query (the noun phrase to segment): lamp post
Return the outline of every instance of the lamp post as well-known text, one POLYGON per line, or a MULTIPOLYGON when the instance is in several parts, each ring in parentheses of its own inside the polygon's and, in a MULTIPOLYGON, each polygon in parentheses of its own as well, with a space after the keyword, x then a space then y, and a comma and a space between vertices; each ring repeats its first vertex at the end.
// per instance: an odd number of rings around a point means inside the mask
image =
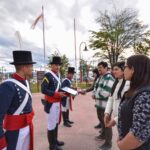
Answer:
POLYGON ((85 46, 84 51, 85 51, 89 50, 87 49, 87 45, 86 42, 82 41, 79 46, 79 54, 80 68, 80 82, 81 84, 83 80, 82 77, 82 70, 81 57, 81 47, 83 43, 85 46))

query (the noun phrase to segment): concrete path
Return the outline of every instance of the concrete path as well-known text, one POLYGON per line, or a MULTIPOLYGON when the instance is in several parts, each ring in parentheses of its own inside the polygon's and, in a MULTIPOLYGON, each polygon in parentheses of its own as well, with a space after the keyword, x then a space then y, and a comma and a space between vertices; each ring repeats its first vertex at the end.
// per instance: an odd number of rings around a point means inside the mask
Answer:
MULTIPOLYGON (((85 95, 78 95, 73 102, 73 110, 70 114, 70 120, 74 121, 75 122, 71 128, 67 128, 63 126, 62 121, 59 127, 59 140, 65 141, 65 145, 61 148, 63 148, 63 150, 97 150, 97 148, 105 141, 97 141, 93 138, 99 134, 98 130, 94 129, 94 127, 98 122, 94 105, 94 101, 91 97, 91 93, 89 93, 85 95)), ((48 150, 48 145, 46 132, 47 130, 47 117, 43 110, 43 105, 42 105, 40 100, 42 96, 42 94, 33 94, 33 105, 35 113, 34 122, 35 130, 34 128, 35 138, 35 150, 48 150)), ((113 141, 113 146, 110 150, 118 150, 116 144, 116 140, 117 134, 116 129, 112 129, 114 130, 113 141)))

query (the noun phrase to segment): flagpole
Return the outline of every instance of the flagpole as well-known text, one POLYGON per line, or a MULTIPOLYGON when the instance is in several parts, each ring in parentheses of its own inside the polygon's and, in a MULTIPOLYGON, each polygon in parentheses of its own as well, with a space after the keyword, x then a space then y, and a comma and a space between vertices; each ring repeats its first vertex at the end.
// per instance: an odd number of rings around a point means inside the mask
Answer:
POLYGON ((20 51, 22 48, 22 44, 21 35, 19 31, 16 31, 15 34, 17 38, 19 45, 20 51))
POLYGON ((42 5, 42 9, 43 21, 43 44, 44 58, 44 71, 45 69, 45 62, 46 64, 45 59, 46 54, 45 47, 45 30, 44 17, 44 7, 42 5))
POLYGON ((78 74, 77 67, 77 57, 76 44, 76 28, 75 17, 74 19, 74 40, 75 54, 75 61, 76 75, 76 81, 75 79, 76 89, 77 87, 77 72, 78 74))

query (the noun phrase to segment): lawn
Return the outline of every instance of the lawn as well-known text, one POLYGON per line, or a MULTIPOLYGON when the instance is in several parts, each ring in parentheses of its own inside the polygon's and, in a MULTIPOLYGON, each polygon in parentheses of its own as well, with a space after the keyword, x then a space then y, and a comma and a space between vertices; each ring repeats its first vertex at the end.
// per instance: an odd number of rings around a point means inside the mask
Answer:
MULTIPOLYGON (((34 93, 42 92, 41 91, 40 83, 30 83, 31 92, 34 93)), ((80 89, 85 89, 91 86, 91 83, 86 84, 84 81, 83 83, 79 84, 81 83, 76 84, 79 86, 76 86, 80 89)), ((76 83, 73 83, 73 87, 76 87, 75 84, 76 83)))

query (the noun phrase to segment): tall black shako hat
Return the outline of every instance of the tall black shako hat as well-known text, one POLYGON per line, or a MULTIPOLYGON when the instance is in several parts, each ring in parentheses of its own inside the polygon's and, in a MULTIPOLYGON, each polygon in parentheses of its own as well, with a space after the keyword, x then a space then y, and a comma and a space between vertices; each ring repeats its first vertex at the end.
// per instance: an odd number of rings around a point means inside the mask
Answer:
POLYGON ((75 70, 75 68, 73 67, 68 67, 68 71, 66 72, 71 73, 76 73, 75 70))
POLYGON ((61 57, 57 56, 53 56, 52 58, 52 62, 51 60, 50 64, 57 64, 61 65, 62 64, 61 59, 61 57))
POLYGON ((19 65, 30 64, 34 64, 37 63, 32 61, 32 56, 31 51, 27 51, 21 50, 22 51, 17 50, 19 51, 15 50, 17 51, 13 51, 13 60, 14 62, 9 63, 13 65, 19 65))

